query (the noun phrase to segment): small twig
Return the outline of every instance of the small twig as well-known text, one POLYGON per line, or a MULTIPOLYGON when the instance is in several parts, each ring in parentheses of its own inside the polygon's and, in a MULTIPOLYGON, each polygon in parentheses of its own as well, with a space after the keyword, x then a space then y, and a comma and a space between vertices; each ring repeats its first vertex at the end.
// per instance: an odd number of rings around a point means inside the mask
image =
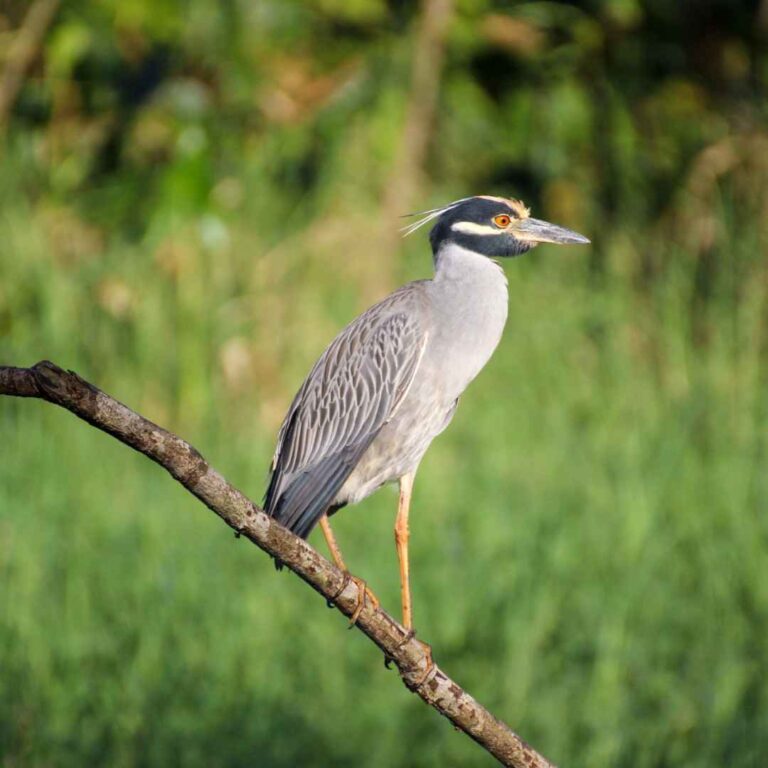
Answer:
MULTIPOLYGON (((423 178, 428 148, 432 137, 445 58, 446 36, 453 13, 453 0, 423 0, 414 42, 410 89, 408 95, 406 112, 393 169, 385 190, 385 210, 391 222, 397 222, 399 215, 410 211, 414 195, 423 178)), ((394 244, 399 239, 397 226, 390 226, 394 244)))
POLYGON ((8 53, 0 79, 0 131, 2 131, 29 69, 32 65, 42 45, 47 31, 54 18, 61 0, 35 0, 29 7, 21 27, 16 34, 8 53))
MULTIPOLYGON (((275 522, 210 466, 197 450, 182 439, 144 418, 70 371, 66 371, 45 360, 30 368, 0 367, 0 395, 39 398, 60 406, 145 455, 160 465, 239 534, 282 562, 348 617, 353 615, 358 604, 358 584, 324 558, 306 542, 275 522)), ((551 764, 517 736, 508 726, 496 718, 431 662, 429 649, 384 611, 366 599, 355 623, 396 665, 405 684, 506 766, 517 768, 552 768, 551 764)))

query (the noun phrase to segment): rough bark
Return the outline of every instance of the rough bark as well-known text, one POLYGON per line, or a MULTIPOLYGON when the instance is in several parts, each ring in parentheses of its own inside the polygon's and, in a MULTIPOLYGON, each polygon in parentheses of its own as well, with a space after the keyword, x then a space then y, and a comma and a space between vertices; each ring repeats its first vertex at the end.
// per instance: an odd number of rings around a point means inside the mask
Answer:
MULTIPOLYGON (((109 434, 155 461, 239 534, 282 562, 349 618, 354 614, 360 596, 358 584, 317 552, 309 544, 275 522, 212 467, 193 446, 138 414, 70 371, 66 371, 44 360, 31 368, 0 367, 0 395, 39 398, 63 407, 90 424, 109 434)), ((505 765, 517 768, 551 768, 551 764, 452 680, 436 665, 431 665, 428 648, 384 611, 367 600, 355 624, 394 662, 406 686, 505 765)))

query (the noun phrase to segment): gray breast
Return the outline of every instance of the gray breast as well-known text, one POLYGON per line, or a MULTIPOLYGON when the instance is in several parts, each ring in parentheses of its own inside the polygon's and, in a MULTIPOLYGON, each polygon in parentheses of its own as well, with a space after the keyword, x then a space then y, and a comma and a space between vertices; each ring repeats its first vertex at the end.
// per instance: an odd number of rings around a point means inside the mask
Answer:
POLYGON ((506 278, 498 265, 484 257, 456 246, 449 246, 438 254, 435 279, 424 282, 420 303, 427 336, 425 349, 412 381, 400 406, 363 454, 335 499, 336 503, 354 503, 364 498, 382 485, 415 470, 433 439, 450 423, 459 397, 491 357, 501 337, 507 316, 508 298, 506 278))

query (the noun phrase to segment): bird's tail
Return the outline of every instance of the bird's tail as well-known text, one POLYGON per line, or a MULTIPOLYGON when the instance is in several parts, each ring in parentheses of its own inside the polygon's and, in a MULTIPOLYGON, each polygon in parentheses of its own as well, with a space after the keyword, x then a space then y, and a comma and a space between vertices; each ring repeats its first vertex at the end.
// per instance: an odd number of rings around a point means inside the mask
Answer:
POLYGON ((341 508, 342 504, 334 504, 334 498, 353 470, 358 457, 338 454, 326 458, 286 482, 277 469, 273 474, 265 498, 265 511, 278 522, 305 540, 325 512, 341 508))
MULTIPOLYGON (((265 498, 265 512, 302 539, 306 539, 324 514, 332 514, 346 504, 333 502, 334 498, 354 468, 354 464, 339 461, 337 457, 329 457, 308 470, 301 473, 279 492, 279 479, 277 472, 273 473, 265 498)), ((277 570, 282 570, 283 562, 276 558, 275 563, 277 570)))

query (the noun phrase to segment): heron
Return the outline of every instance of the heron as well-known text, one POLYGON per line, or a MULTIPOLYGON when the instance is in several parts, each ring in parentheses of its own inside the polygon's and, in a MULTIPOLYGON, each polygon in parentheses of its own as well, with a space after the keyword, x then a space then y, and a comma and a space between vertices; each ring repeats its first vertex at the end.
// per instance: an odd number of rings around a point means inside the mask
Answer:
POLYGON ((468 197, 414 215, 417 219, 402 230, 407 235, 434 221, 430 236, 434 267, 434 278, 411 282, 390 294, 347 325, 323 352, 296 394, 279 431, 264 506, 267 514, 305 540, 319 522, 335 564, 358 584, 358 603, 350 622, 355 623, 367 596, 378 606, 378 600, 365 583, 349 573, 328 518, 347 505, 356 504, 387 483, 399 482, 399 496, 394 531, 400 574, 402 622, 407 631, 413 632, 409 560, 409 511, 415 475, 429 444, 451 423, 461 394, 487 363, 501 339, 508 312, 508 285, 498 259, 520 256, 540 243, 587 244, 589 239, 571 230, 532 217, 520 200, 487 195, 468 197))

